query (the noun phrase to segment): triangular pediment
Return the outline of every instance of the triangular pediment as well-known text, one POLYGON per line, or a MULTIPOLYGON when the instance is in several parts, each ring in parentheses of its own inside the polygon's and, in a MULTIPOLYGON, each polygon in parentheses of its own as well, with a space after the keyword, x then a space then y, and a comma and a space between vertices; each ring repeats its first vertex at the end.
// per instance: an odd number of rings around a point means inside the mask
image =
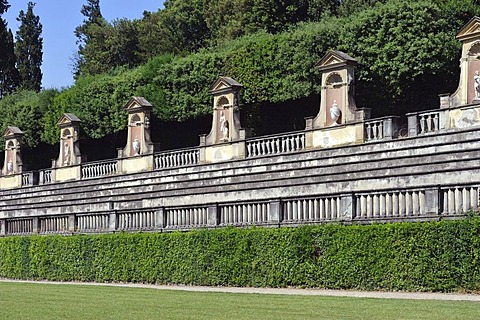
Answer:
POLYGON ((142 108, 151 108, 152 106, 150 102, 148 101, 143 97, 132 97, 127 103, 124 107, 125 109, 130 110, 136 110, 142 108))
POLYGON ((356 65, 357 61, 346 53, 339 51, 332 50, 327 52, 317 64, 316 67, 322 70, 326 69, 335 68, 339 66, 346 65, 356 65))
POLYGON ((235 91, 244 87, 240 83, 233 79, 229 77, 220 77, 210 86, 209 91, 212 94, 221 93, 225 93, 225 91, 235 91))
POLYGON ((467 39, 476 37, 480 38, 480 17, 476 16, 475 16, 468 22, 463 26, 457 34, 457 39, 462 40, 460 41, 467 39))
POLYGON ((9 126, 4 130, 3 135, 6 138, 15 136, 20 135, 24 134, 23 133, 18 127, 9 126))
POLYGON ((80 123, 81 121, 75 114, 71 113, 64 113, 60 118, 57 123, 57 125, 61 126, 68 125, 74 123, 80 123))

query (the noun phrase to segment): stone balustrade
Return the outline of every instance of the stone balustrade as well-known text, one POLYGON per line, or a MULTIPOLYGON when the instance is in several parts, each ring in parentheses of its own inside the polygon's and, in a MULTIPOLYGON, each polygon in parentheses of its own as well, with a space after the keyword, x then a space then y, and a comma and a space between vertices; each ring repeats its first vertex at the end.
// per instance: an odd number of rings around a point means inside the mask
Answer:
POLYGON ((303 150, 305 149, 305 132, 296 132, 298 133, 293 133, 250 139, 246 140, 246 157, 254 157, 293 152, 303 150))
POLYGON ((268 202, 256 202, 254 203, 226 204, 219 206, 219 224, 224 226, 228 225, 232 225, 236 226, 243 225, 268 223, 269 219, 270 206, 268 202))
POLYGON ((46 184, 54 182, 53 175, 53 169, 47 169, 43 170, 40 170, 39 173, 39 184, 46 184))
POLYGON ((102 177, 117 174, 118 172, 118 160, 114 159, 115 160, 109 160, 90 163, 82 164, 81 167, 81 179, 102 177))
POLYGON ((430 133, 437 132, 445 127, 446 118, 448 118, 448 111, 442 110, 435 110, 433 111, 419 112, 415 113, 411 113, 407 114, 408 122, 408 136, 414 136, 420 134, 425 134, 430 133))
POLYGON ((164 213, 165 219, 165 228, 170 229, 186 229, 191 228, 206 227, 208 224, 208 207, 187 207, 185 208, 171 208, 165 209, 164 213))
POLYGON ((169 231, 221 226, 313 224, 331 221, 344 222, 380 220, 384 221, 437 219, 441 217, 446 218, 479 209, 479 184, 447 187, 430 187, 379 192, 363 192, 357 193, 265 200, 253 202, 240 202, 224 203, 208 206, 189 206, 156 208, 137 210, 110 211, 84 214, 36 217, 32 218, 5 218, 4 235, 95 233, 101 233, 119 231, 169 231))
POLYGON ((365 141, 368 142, 373 141, 386 140, 396 138, 399 136, 398 125, 398 121, 399 117, 393 116, 379 118, 365 121, 365 141))
POLYGON ((188 148, 190 149, 185 149, 173 151, 165 152, 154 154, 154 169, 161 169, 177 167, 190 165, 194 165, 199 163, 200 151, 198 148, 188 148))

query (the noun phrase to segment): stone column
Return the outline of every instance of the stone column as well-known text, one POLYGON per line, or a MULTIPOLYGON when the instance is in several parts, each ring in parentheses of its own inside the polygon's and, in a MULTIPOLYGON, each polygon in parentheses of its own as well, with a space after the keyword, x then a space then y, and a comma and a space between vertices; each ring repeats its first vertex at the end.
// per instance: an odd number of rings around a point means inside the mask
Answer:
POLYGON ((441 199, 440 195, 441 191, 439 187, 433 187, 425 190, 425 214, 433 214, 437 215, 441 213, 441 199))
POLYGON ((269 202, 269 210, 268 223, 277 224, 282 222, 283 220, 283 208, 281 199, 276 199, 269 202))
POLYGON ((353 193, 349 194, 344 194, 340 195, 340 208, 341 212, 339 212, 339 216, 340 216, 342 220, 352 220, 356 212, 355 203, 355 198, 353 193))
POLYGON ((76 216, 75 214, 71 214, 69 215, 68 216, 68 232, 74 233, 76 230, 76 216))
POLYGON ((408 123, 408 136, 417 136, 418 132, 418 130, 417 113, 409 113, 408 115, 407 113, 408 123))
POLYGON ((109 230, 112 231, 116 231, 118 226, 117 219, 117 213, 116 211, 109 213, 109 230))
POLYGON ((207 211, 207 225, 210 226, 217 226, 219 222, 219 214, 218 205, 216 204, 214 205, 212 205, 208 206, 207 211))
POLYGON ((166 216, 164 208, 158 208, 155 212, 155 229, 162 229, 166 227, 166 216))

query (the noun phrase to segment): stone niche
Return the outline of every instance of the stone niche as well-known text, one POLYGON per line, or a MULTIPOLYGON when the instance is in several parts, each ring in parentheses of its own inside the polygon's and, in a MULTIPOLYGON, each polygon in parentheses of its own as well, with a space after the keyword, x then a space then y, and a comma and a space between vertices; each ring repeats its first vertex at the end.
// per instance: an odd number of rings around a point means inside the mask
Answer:
POLYGON ((461 28, 456 37, 460 41, 462 42, 462 52, 460 60, 460 76, 458 88, 451 96, 445 95, 440 95, 440 107, 443 108, 456 107, 471 104, 480 104, 480 17, 476 16, 461 28))
POLYGON ((234 141, 240 139, 240 128, 241 130, 239 107, 240 95, 239 91, 244 87, 234 79, 227 77, 219 77, 209 89, 209 93, 213 95, 213 119, 211 131, 205 138, 204 144, 210 145, 234 141))
POLYGON ((2 171, 2 175, 12 175, 23 172, 22 171, 21 148, 23 133, 18 127, 12 127, 10 126, 5 129, 4 133, 5 143, 5 156, 4 165, 2 171))
POLYGON ((151 141, 150 134, 150 123, 152 106, 144 97, 132 97, 127 103, 124 108, 127 109, 128 117, 127 143, 124 149, 119 150, 119 158, 135 157, 148 154, 153 154, 154 150, 154 145, 151 141))
POLYGON ((319 112, 310 126, 307 122, 307 127, 320 128, 327 128, 362 120, 368 117, 363 109, 357 109, 354 98, 355 90, 355 68, 357 64, 356 60, 345 53, 338 51, 328 51, 316 66, 322 72, 321 99, 319 112))
POLYGON ((82 160, 79 144, 79 128, 81 121, 77 116, 71 113, 64 113, 59 120, 57 124, 60 128, 60 146, 59 155, 58 159, 54 162, 52 167, 57 168, 67 167, 81 164, 82 160))

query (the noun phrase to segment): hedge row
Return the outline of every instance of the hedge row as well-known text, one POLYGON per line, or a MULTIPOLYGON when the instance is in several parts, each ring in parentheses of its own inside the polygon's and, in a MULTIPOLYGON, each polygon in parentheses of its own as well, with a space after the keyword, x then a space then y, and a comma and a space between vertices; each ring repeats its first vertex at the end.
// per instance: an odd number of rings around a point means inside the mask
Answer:
POLYGON ((280 287, 293 286, 343 289, 447 291, 461 290, 480 291, 480 217, 471 217, 464 220, 421 223, 400 223, 377 225, 327 225, 292 228, 249 228, 245 229, 229 228, 167 233, 123 233, 102 235, 48 236, 9 237, 0 239, 0 277, 23 279, 41 279, 63 281, 132 282, 174 284, 280 287))

